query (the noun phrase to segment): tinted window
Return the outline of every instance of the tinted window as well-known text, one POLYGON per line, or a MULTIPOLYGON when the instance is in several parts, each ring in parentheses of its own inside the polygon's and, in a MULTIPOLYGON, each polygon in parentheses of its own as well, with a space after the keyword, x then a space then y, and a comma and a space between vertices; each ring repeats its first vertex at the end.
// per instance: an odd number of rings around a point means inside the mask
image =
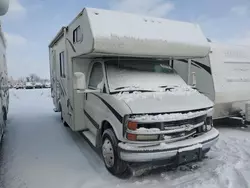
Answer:
POLYGON ((65 64, 64 51, 59 54, 60 68, 60 76, 62 77, 66 77, 66 69, 65 64))
POLYGON ((73 43, 80 42, 81 40, 81 33, 80 26, 78 26, 73 32, 73 43))

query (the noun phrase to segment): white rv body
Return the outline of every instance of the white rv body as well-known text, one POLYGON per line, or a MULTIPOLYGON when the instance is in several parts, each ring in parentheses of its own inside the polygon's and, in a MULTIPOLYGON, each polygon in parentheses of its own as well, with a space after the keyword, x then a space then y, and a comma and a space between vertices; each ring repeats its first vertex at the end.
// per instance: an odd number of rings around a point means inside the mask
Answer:
POLYGON ((168 159, 179 154, 178 149, 191 147, 204 153, 218 140, 219 132, 209 123, 212 116, 213 102, 203 95, 189 87, 180 76, 176 74, 171 67, 173 59, 178 58, 190 59, 197 57, 204 57, 210 52, 210 47, 199 26, 191 23, 179 22, 157 18, 145 17, 112 11, 86 8, 68 26, 61 29, 49 46, 50 58, 51 88, 55 111, 60 111, 62 120, 74 131, 81 131, 94 147, 101 147, 106 167, 113 174, 121 173, 122 166, 125 162, 148 162, 154 160, 168 159), (164 130, 164 123, 179 122, 184 122, 180 127, 169 127, 164 130), (117 164, 110 155, 115 152, 119 158, 118 169, 109 163, 117 164), (137 127, 133 130, 128 130, 129 122, 133 122, 137 127), (178 133, 178 138, 169 137, 165 135, 178 133), (146 123, 149 128, 142 127, 146 123), (198 134, 197 130, 205 130, 198 134), (109 143, 116 144, 112 148, 109 143), (154 130, 154 126, 161 126, 154 130), (148 148, 152 152, 145 152, 148 148), (188 142, 184 140, 190 138, 188 142), (160 145, 165 147, 157 147, 160 145))
MULTIPOLYGON (((183 79, 188 83, 188 77, 190 77, 194 72, 196 76, 196 87, 200 92, 204 94, 211 99, 215 103, 214 110, 214 119, 218 119, 223 118, 236 116, 243 112, 245 114, 245 106, 248 100, 249 102, 250 100, 250 47, 237 45, 232 45, 216 43, 210 43, 211 47, 211 51, 208 57, 202 58, 193 59, 191 63, 190 69, 188 69, 188 63, 182 60, 175 61, 174 68, 183 79)), ((190 80, 190 86, 192 83, 190 80)))
POLYGON ((6 41, 1 26, 0 29, 0 142, 5 130, 7 117, 9 104, 9 96, 8 77, 7 67, 6 54, 6 41))

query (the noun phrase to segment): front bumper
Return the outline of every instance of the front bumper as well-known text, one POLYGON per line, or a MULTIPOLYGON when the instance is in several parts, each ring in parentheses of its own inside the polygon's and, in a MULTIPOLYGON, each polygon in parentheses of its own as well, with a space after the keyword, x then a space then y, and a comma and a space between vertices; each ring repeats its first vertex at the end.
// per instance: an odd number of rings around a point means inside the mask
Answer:
POLYGON ((183 140, 181 141, 169 143, 163 143, 156 145, 147 146, 149 145, 141 146, 143 145, 138 146, 138 144, 123 143, 119 143, 119 150, 120 158, 125 161, 130 162, 149 162, 163 160, 170 159, 176 156, 181 152, 184 151, 186 152, 190 150, 190 151, 198 148, 203 152, 209 151, 210 147, 214 145, 217 141, 219 137, 219 133, 214 127, 212 130, 197 137, 183 140))

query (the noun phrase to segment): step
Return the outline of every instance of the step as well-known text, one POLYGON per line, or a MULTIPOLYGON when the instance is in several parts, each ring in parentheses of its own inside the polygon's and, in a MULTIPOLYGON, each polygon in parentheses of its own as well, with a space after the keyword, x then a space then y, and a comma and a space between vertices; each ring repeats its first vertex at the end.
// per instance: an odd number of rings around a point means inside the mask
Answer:
POLYGON ((92 132, 88 131, 85 131, 81 133, 88 139, 88 141, 94 146, 96 146, 96 137, 92 132))

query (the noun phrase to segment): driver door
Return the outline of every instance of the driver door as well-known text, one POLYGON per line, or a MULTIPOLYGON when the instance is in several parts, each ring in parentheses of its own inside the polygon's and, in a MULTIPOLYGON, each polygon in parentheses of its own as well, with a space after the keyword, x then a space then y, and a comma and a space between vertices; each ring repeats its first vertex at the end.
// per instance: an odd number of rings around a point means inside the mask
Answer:
POLYGON ((98 128, 99 130, 101 125, 100 124, 101 120, 100 117, 102 112, 103 114, 101 107, 103 105, 101 101, 97 96, 101 96, 103 94, 104 72, 104 67, 103 63, 99 62, 93 62, 89 76, 87 84, 88 84, 87 87, 90 92, 85 93, 84 97, 85 99, 85 110, 84 110, 86 126, 89 131, 96 136, 97 134, 98 128), (93 90, 93 92, 90 91, 93 90))

